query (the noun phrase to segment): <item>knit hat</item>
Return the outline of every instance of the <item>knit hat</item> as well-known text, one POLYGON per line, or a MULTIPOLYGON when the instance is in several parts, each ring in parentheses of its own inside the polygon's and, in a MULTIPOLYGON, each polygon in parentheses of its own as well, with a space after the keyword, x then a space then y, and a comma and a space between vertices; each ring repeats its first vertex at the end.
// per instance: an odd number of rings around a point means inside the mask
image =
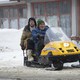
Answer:
POLYGON ((39 19, 38 18, 37 24, 38 26, 43 23, 45 23, 43 20, 39 19))

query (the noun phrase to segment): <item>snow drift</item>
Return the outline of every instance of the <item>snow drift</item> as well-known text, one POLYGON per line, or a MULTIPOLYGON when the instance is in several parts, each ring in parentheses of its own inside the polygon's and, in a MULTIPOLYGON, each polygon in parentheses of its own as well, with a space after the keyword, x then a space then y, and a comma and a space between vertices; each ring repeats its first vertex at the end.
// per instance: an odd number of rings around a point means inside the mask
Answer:
POLYGON ((11 66, 9 67, 13 66, 11 67, 18 66, 23 66, 23 56, 22 51, 20 47, 20 39, 22 34, 22 30, 24 29, 16 30, 18 29, 0 29, 0 67, 7 67, 11 66))
POLYGON ((0 51, 9 51, 7 50, 11 51, 14 50, 12 51, 16 50, 20 50, 20 40, 22 32, 22 28, 21 30, 11 29, 0 29, 0 51))

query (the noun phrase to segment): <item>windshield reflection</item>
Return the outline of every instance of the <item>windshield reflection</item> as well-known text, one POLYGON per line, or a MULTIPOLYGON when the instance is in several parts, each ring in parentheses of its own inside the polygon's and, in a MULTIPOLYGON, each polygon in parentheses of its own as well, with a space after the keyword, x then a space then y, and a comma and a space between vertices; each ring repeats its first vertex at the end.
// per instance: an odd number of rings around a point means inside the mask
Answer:
POLYGON ((68 38, 66 34, 63 32, 61 28, 57 27, 49 27, 49 28, 46 32, 44 40, 44 44, 46 44, 53 41, 71 41, 70 38, 68 38))

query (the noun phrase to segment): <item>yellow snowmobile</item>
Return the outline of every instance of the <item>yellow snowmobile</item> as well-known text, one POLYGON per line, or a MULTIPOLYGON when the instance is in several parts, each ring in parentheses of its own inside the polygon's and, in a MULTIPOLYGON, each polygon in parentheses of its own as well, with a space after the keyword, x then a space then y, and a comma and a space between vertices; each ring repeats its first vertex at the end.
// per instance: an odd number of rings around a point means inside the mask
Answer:
POLYGON ((43 65, 52 65, 55 69, 59 70, 63 69, 63 64, 69 62, 74 62, 79 60, 80 58, 80 49, 68 38, 62 30, 63 29, 59 28, 58 28, 53 27, 49 28, 46 32, 44 40, 44 44, 45 46, 42 50, 37 62, 38 64, 43 65))

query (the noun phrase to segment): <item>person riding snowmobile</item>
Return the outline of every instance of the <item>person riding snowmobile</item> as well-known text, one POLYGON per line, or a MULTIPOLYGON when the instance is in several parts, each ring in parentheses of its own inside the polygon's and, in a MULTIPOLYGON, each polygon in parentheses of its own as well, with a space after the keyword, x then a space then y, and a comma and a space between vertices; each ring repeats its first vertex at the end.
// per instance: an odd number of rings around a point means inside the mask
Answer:
POLYGON ((35 45, 35 49, 36 51, 35 52, 36 56, 39 56, 41 52, 42 48, 43 50, 44 44, 44 38, 46 31, 48 28, 48 26, 46 26, 44 21, 40 19, 37 21, 37 26, 32 32, 33 42, 34 40, 35 45))
MULTIPOLYGON (((34 28, 35 30, 36 25, 36 21, 35 18, 31 17, 31 19, 30 17, 28 21, 28 25, 26 25, 24 29, 22 34, 21 39, 20 45, 22 50, 26 50, 26 54, 28 58, 28 61, 33 61, 34 59, 32 56, 32 51, 34 51, 34 43, 31 37, 31 33, 34 28)), ((25 56, 25 58, 26 58, 26 57, 25 56)))

